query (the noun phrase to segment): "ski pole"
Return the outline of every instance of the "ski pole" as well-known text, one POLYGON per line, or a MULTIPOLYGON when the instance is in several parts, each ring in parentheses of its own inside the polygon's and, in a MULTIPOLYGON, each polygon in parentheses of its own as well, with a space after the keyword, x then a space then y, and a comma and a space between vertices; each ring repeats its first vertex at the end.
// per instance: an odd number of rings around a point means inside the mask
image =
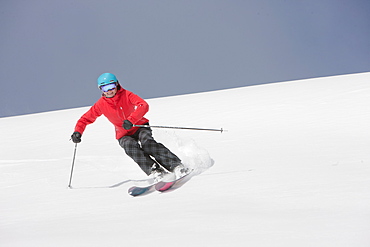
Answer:
POLYGON ((77 142, 75 145, 73 157, 71 170, 69 183, 68 187, 71 188, 73 187, 71 187, 72 177, 74 167, 75 159, 77 147, 77 142))
POLYGON ((227 130, 220 129, 213 129, 197 128, 181 127, 162 126, 158 126, 144 125, 133 125, 134 127, 138 127, 155 128, 161 128, 178 129, 195 130, 212 131, 218 131, 222 133, 222 132, 227 130))

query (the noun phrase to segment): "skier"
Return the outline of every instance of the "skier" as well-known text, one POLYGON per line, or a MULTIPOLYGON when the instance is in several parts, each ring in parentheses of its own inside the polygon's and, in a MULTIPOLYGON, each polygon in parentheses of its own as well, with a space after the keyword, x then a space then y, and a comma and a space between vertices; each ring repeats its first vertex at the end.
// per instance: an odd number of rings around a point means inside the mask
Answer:
POLYGON ((122 88, 114 74, 108 73, 104 73, 97 78, 98 86, 102 92, 101 98, 78 120, 71 138, 74 143, 80 143, 82 135, 87 125, 93 123, 97 118, 103 114, 115 127, 116 137, 120 145, 125 151, 128 156, 132 158, 147 175, 153 177, 155 181, 160 181, 167 173, 174 174, 178 177, 188 172, 178 157, 162 144, 155 141, 152 135, 152 130, 146 127, 136 128, 132 125, 149 125, 148 119, 143 117, 148 111, 149 107, 147 102, 140 97, 129 91, 122 88))

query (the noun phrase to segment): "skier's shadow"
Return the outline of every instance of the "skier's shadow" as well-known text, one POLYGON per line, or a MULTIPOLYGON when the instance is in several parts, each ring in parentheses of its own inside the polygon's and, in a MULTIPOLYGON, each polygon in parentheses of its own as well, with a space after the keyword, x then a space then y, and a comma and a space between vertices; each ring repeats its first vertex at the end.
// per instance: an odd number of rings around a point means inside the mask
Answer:
POLYGON ((68 188, 73 189, 100 189, 115 188, 130 182, 133 180, 126 180, 121 182, 120 182, 116 184, 105 186, 92 186, 76 187, 71 186, 68 188))
MULTIPOLYGON (((100 189, 115 188, 119 187, 128 183, 133 183, 138 186, 143 185, 141 186, 148 185, 154 182, 154 178, 150 178, 148 179, 143 179, 139 180, 129 179, 112 185, 104 186, 100 186, 80 187, 70 187, 68 188, 75 189, 100 189)), ((202 171, 195 171, 182 181, 176 184, 170 189, 165 192, 170 192, 177 189, 181 187, 186 183, 192 178, 199 175, 210 168, 215 164, 214 160, 212 159, 211 165, 202 171)))

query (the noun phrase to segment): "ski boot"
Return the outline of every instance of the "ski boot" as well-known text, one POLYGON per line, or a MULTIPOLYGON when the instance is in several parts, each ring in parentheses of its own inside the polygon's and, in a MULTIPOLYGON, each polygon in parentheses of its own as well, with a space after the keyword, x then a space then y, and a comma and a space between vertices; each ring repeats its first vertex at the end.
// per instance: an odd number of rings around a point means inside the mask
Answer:
POLYGON ((175 167, 172 172, 173 173, 175 174, 176 178, 177 179, 178 179, 186 175, 190 172, 190 169, 186 167, 182 164, 181 163, 175 167))

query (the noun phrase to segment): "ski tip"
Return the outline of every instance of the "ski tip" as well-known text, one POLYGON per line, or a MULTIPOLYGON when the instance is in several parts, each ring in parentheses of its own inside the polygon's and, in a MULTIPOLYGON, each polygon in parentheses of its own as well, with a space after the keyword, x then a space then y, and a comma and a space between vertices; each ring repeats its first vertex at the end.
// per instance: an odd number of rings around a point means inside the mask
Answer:
POLYGON ((146 187, 138 187, 134 186, 132 187, 128 190, 128 194, 134 197, 149 193, 152 189, 153 185, 150 185, 146 187))

